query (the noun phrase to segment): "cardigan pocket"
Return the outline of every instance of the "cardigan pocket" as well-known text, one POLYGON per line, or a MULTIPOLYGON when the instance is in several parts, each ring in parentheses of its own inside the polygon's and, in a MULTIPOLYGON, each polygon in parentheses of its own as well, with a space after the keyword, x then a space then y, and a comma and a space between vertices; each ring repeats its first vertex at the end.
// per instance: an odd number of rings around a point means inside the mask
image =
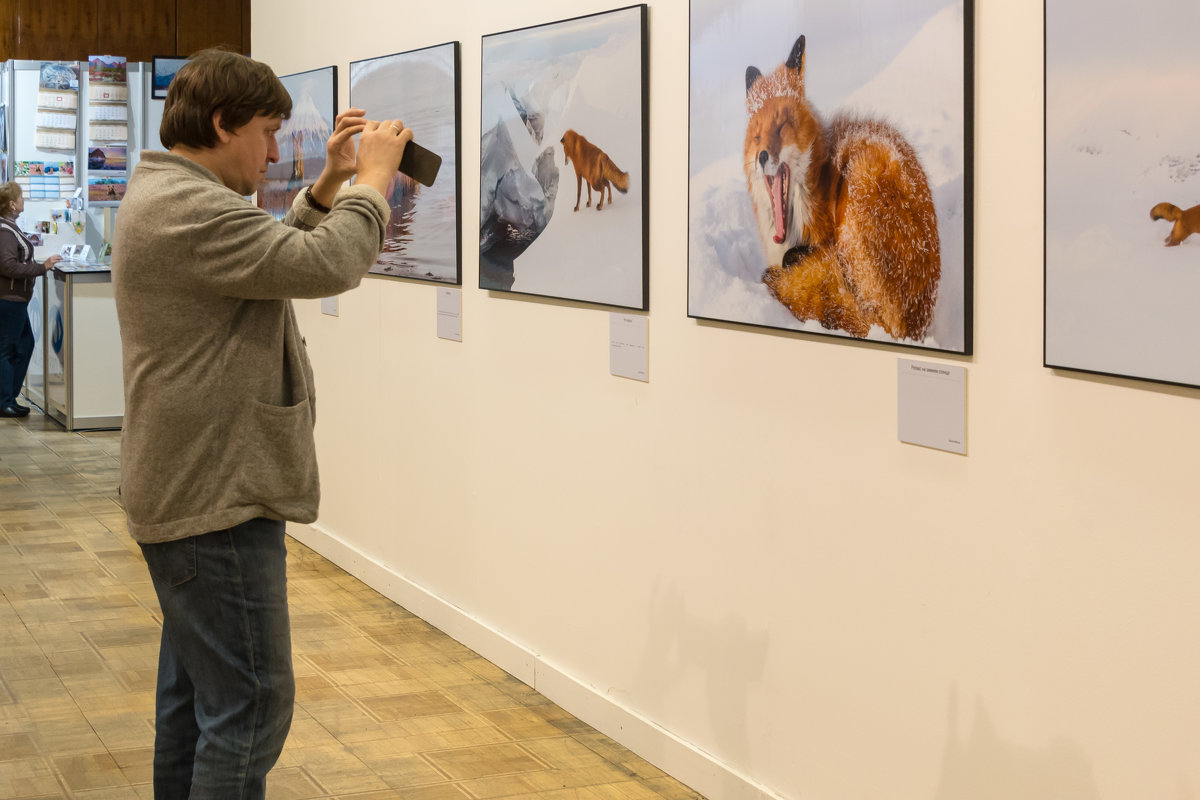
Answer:
POLYGON ((301 501, 317 488, 317 474, 312 411, 308 399, 291 406, 276 406, 252 400, 242 434, 247 471, 244 477, 244 483, 252 501, 268 505, 301 501))

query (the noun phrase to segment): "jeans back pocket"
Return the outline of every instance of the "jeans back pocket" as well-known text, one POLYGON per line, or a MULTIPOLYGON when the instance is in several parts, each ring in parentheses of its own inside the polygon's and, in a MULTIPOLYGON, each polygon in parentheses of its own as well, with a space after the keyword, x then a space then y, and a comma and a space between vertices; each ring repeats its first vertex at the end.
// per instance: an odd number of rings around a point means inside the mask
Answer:
POLYGON ((171 587, 177 587, 196 577, 197 573, 196 542, 194 537, 188 537, 183 539, 160 543, 142 544, 141 548, 154 582, 171 587))

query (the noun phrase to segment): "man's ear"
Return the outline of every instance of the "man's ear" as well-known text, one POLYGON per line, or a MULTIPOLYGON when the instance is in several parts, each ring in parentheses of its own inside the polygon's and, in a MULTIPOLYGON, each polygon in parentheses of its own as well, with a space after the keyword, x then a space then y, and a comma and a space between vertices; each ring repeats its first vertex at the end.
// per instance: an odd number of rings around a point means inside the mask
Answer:
POLYGON ((222 110, 218 109, 212 113, 212 122, 218 143, 227 143, 231 140, 232 136, 231 132, 223 128, 221 124, 222 118, 222 110))

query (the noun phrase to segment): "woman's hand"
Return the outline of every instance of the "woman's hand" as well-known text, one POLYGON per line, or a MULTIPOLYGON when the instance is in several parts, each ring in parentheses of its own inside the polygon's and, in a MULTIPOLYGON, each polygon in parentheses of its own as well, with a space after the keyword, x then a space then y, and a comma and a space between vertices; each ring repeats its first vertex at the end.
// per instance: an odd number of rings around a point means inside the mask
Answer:
POLYGON ((54 268, 63 258, 59 255, 55 254, 48 257, 46 259, 43 263, 46 273, 54 269, 54 268))

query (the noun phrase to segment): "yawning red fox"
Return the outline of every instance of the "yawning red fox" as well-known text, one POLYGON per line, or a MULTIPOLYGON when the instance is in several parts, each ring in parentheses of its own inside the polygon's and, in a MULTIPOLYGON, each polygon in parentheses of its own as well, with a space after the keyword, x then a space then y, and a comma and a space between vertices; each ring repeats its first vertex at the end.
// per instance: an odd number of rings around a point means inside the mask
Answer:
POLYGON ((877 324, 895 339, 923 339, 932 319, 940 273, 940 247, 935 210, 927 179, 913 148, 895 128, 882 121, 839 114, 826 126, 805 98, 805 36, 799 36, 786 62, 766 77, 754 66, 745 71, 749 115, 745 143, 745 173, 767 262, 763 279, 773 295, 801 320, 814 319, 823 326, 863 337, 877 324))

